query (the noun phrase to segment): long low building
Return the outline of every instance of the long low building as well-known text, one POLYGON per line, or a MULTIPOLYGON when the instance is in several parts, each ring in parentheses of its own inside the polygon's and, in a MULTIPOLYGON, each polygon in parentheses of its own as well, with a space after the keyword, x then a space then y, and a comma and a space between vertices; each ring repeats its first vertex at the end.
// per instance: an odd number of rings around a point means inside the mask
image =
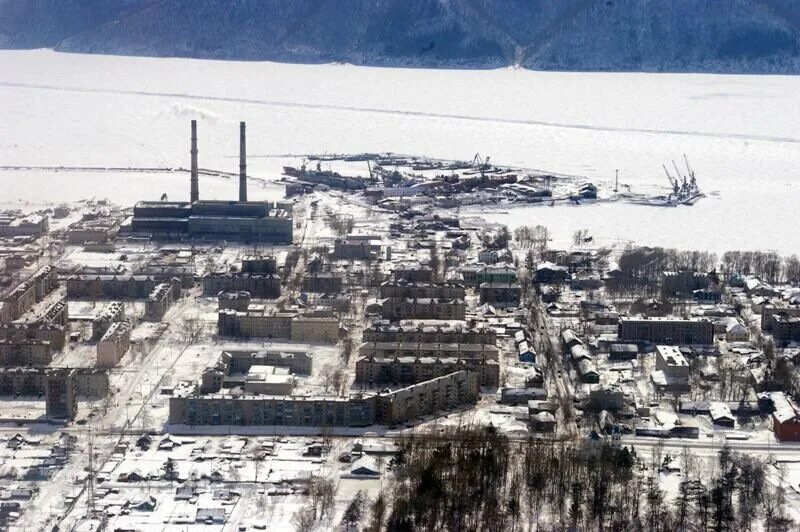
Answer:
POLYGON ((0 340, 0 366, 46 366, 52 361, 53 355, 53 348, 48 340, 36 339, 15 340, 9 339, 0 340))
POLYGON ((146 299, 161 282, 157 278, 146 275, 103 275, 79 274, 66 277, 67 297, 74 299, 119 299, 123 300, 140 299, 146 299))
POLYGON ((711 345, 714 341, 714 332, 712 323, 709 319, 699 318, 682 319, 676 318, 621 318, 619 322, 618 331, 619 340, 626 342, 646 342, 671 345, 711 345))
POLYGON ((289 339, 300 342, 323 343, 337 343, 339 335, 339 320, 332 317, 307 317, 291 312, 278 312, 273 309, 261 306, 255 309, 252 305, 250 310, 242 312, 231 309, 223 309, 218 311, 218 335, 223 336, 229 336, 243 338, 258 338, 289 339))
POLYGON ((410 322, 399 325, 393 325, 377 323, 364 329, 362 339, 366 342, 405 342, 428 343, 462 343, 495 345, 497 339, 495 329, 488 327, 477 328, 459 325, 432 325, 421 322, 410 322))
POLYGON ((464 299, 436 299, 426 298, 420 299, 398 298, 389 298, 382 301, 381 314, 383 318, 393 320, 416 319, 461 320, 465 319, 466 307, 464 299))
POLYGON ((108 375, 105 371, 93 368, 16 367, 12 368, 0 369, 0 395, 31 397, 44 397, 47 417, 73 419, 77 415, 78 397, 97 398, 106 396, 109 391, 108 375))
POLYGON ((483 344, 435 343, 390 342, 364 342, 359 348, 359 355, 364 356, 374 356, 380 358, 405 357, 453 357, 472 360, 498 360, 499 349, 494 345, 483 344))
POLYGON ((452 282, 429 283, 417 282, 408 282, 404 280, 398 281, 388 281, 381 284, 380 289, 380 298, 406 298, 410 299, 421 298, 465 299, 465 288, 463 284, 452 282))
POLYGON ((475 402, 479 395, 477 374, 467 371, 459 370, 390 392, 377 394, 354 394, 347 397, 323 396, 264 395, 256 393, 245 393, 234 395, 221 393, 201 394, 195 385, 181 385, 175 391, 169 401, 169 423, 191 425, 284 426, 327 427, 365 427, 375 424, 392 425, 475 402))
POLYGON ((465 360, 453 357, 444 358, 428 357, 404 357, 382 358, 371 356, 365 356, 358 359, 356 363, 356 383, 372 386, 379 386, 385 384, 414 384, 442 376, 456 371, 465 370, 475 372, 478 376, 478 381, 481 386, 492 387, 499 387, 499 364, 492 360, 483 361, 465 360))
POLYGON ((204 296, 217 296, 221 292, 238 292, 245 291, 249 293, 252 298, 269 299, 279 298, 281 291, 281 281, 278 275, 271 273, 237 273, 223 272, 206 275, 202 280, 204 296))
POLYGON ((177 238, 189 238, 254 242, 293 243, 293 219, 290 210, 280 203, 253 201, 231 201, 199 200, 192 202, 161 202, 141 201, 135 205, 131 228, 134 233, 147 234, 158 237, 177 238))

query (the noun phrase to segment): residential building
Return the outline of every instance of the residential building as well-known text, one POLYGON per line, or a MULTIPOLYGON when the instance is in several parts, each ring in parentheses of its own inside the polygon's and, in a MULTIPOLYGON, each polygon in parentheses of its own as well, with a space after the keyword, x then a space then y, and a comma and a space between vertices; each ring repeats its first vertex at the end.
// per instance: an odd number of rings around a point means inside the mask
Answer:
POLYGON ((125 320, 125 313, 124 304, 119 301, 113 301, 104 307, 102 311, 92 320, 92 340, 99 340, 106 332, 112 323, 125 320))
POLYGON ((662 290, 669 295, 679 295, 688 296, 697 290, 701 290, 706 289, 709 285, 709 277, 704 273, 688 270, 680 270, 678 271, 664 271, 662 277, 662 290))
POLYGON ((501 307, 520 306, 522 291, 521 286, 517 283, 486 282, 481 284, 479 288, 480 301, 481 305, 487 303, 496 307, 501 307))
POLYGON ((251 296, 249 292, 245 291, 239 291, 227 292, 223 291, 218 293, 218 307, 220 310, 225 309, 230 309, 238 311, 247 311, 247 310, 251 303, 251 296))
POLYGON ((277 265, 277 260, 275 256, 250 255, 243 258, 241 271, 244 273, 259 274, 276 274, 278 270, 277 265))
POLYGON ((688 345, 712 345, 714 340, 713 325, 708 319, 694 318, 687 319, 671 318, 620 318, 618 330, 618 336, 621 341, 628 342, 649 342, 659 344, 688 345))
POLYGON ((414 384, 461 370, 474 371, 478 376, 478 381, 481 386, 494 387, 499 386, 499 366, 497 362, 492 360, 482 361, 460 359, 453 357, 443 358, 427 357, 423 358, 415 357, 403 357, 381 358, 373 356, 359 357, 356 363, 356 382, 364 385, 373 386, 396 383, 401 384, 414 384))
POLYGON ((465 318, 466 305, 463 299, 440 299, 426 298, 418 299, 396 298, 389 298, 383 301, 381 313, 383 318, 392 320, 419 319, 461 320, 465 318))
POLYGON ((403 280, 397 281, 387 281, 381 284, 380 289, 380 298, 396 298, 419 299, 429 298, 446 299, 464 299, 465 295, 465 289, 463 284, 451 282, 432 283, 422 282, 411 282, 403 280))
POLYGON ((145 312, 143 317, 147 321, 162 321, 165 315, 174 302, 174 290, 172 285, 163 282, 155 287, 145 302, 145 312))
POLYGON ((775 344, 779 346, 785 346, 792 342, 800 342, 800 316, 791 316, 783 314, 777 314, 772 316, 772 333, 775 344))
POLYGON ((669 345, 656 345, 656 369, 662 371, 670 377, 684 379, 688 379, 690 366, 688 362, 678 347, 669 345))
POLYGON ((433 281, 433 272, 430 266, 424 265, 416 261, 404 261, 394 266, 392 273, 394 280, 404 280, 407 282, 418 282, 429 283, 433 281))
POLYGON ((314 343, 337 343, 339 336, 339 319, 331 317, 314 317, 298 316, 291 320, 290 330, 291 338, 295 342, 314 343))
POLYGON ((126 321, 115 322, 111 325, 97 345, 97 365, 101 367, 112 367, 117 365, 130 347, 130 341, 131 325, 126 321))
POLYGON ((351 236, 345 239, 338 239, 334 241, 334 249, 333 256, 337 259, 370 260, 377 259, 380 255, 381 247, 379 239, 366 239, 356 238, 351 236))
POLYGON ((792 397, 786 395, 782 392, 772 392, 767 395, 771 401, 773 409, 772 417, 773 423, 773 431, 777 439, 781 441, 800 441, 800 408, 796 402, 792 397))
POLYGON ((436 343, 387 342, 364 342, 359 347, 359 356, 373 356, 378 358, 411 357, 423 358, 428 357, 438 358, 454 357, 466 360, 498 360, 499 350, 495 345, 485 344, 436 343))
POLYGON ((342 291, 343 287, 343 275, 332 272, 318 272, 305 275, 302 284, 302 289, 307 292, 328 293, 337 293, 342 291))
POLYGON ((46 340, 30 339, 24 339, 16 340, 6 339, 0 341, 0 366, 46 366, 52 361, 53 355, 53 350, 50 342, 46 340))
POLYGON ((280 278, 277 274, 243 273, 222 272, 224 273, 214 273, 204 276, 202 280, 204 296, 216 296, 221 292, 231 292, 246 291, 250 293, 251 297, 259 299, 273 299, 279 297, 281 292, 281 285, 280 278))
POLYGON ((497 339, 495 329, 488 327, 465 326, 444 324, 429 325, 424 322, 415 322, 411 321, 398 325, 392 325, 381 323, 376 323, 363 330, 363 342, 404 342, 427 343, 457 343, 495 345, 497 339))
POLYGON ((97 275, 82 274, 69 276, 66 281, 68 299, 117 299, 121 300, 140 299, 146 299, 157 285, 161 282, 155 278, 147 275, 115 275, 103 274, 97 275))

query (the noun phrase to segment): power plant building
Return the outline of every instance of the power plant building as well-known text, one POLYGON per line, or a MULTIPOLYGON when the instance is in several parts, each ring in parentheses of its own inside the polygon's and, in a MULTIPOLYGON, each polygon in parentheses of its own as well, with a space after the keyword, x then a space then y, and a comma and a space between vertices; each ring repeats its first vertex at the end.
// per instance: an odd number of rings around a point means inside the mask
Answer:
POLYGON ((136 204, 131 229, 134 233, 150 234, 155 237, 227 240, 246 242, 293 243, 293 221, 290 209, 280 203, 261 201, 247 201, 244 122, 241 124, 240 135, 241 146, 239 194, 239 201, 200 200, 197 155, 196 121, 192 121, 190 202, 142 201, 136 204))

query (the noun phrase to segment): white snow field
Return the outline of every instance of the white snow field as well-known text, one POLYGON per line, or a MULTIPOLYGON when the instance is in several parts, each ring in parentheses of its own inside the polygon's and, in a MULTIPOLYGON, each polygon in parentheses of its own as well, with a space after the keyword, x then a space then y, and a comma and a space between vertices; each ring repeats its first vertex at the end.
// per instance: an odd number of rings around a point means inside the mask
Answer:
MULTIPOLYGON (((238 122, 245 119, 248 126, 249 175, 267 179, 279 178, 281 161, 266 155, 335 152, 386 151, 470 160, 477 151, 497 162, 578 175, 609 186, 618 167, 622 184, 667 186, 661 165, 687 154, 707 197, 693 207, 661 208, 615 204, 464 211, 513 225, 547 224, 558 241, 567 241, 575 229, 588 228, 602 245, 631 240, 644 244, 722 251, 729 249, 773 249, 786 254, 800 250, 800 232, 795 230, 800 184, 800 78, 793 76, 748 76, 681 74, 550 73, 508 69, 480 71, 372 68, 343 65, 291 65, 261 62, 233 62, 61 54, 45 50, 0 52, 0 166, 188 167, 189 119, 198 118, 200 167, 237 172, 238 122)), ((0 170, 0 203, 32 206, 96 197, 128 204, 139 198, 156 199, 165 191, 171 199, 189 199, 186 173, 58 172, 47 170, 0 170)), ((236 197, 236 183, 227 179, 203 177, 200 197, 236 197)), ((278 198, 280 186, 255 186, 251 198, 278 198)))

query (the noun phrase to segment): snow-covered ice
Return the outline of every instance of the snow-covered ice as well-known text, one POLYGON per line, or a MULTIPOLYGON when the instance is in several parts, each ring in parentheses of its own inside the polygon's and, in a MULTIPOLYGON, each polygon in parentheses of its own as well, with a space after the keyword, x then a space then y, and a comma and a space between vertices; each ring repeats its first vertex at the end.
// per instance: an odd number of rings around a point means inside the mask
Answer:
MULTIPOLYGON (((282 161, 265 155, 301 153, 387 151, 469 160, 476 151, 498 162, 579 175, 610 184, 618 168, 621 183, 667 185, 660 165, 687 154, 708 197, 691 208, 661 209, 624 205, 516 209, 509 214, 491 213, 490 218, 509 223, 545 223, 557 239, 566 240, 576 228, 589 228, 602 244, 631 239, 642 243, 716 250, 768 247, 788 254, 800 247, 800 234, 793 230, 798 193, 797 169, 800 165, 800 79, 795 76, 750 76, 682 74, 550 73, 508 69, 481 71, 373 68, 344 65, 310 65, 77 55, 35 51, 0 51, 0 112, 4 123, 0 146, 0 165, 184 167, 188 165, 188 119, 199 119, 200 166, 236 173, 238 148, 237 121, 248 121, 249 173, 259 178, 278 178, 282 161)), ((105 197, 125 203, 167 191, 171 200, 188 197, 186 174, 109 174, 0 171, 3 202, 73 201, 82 197, 105 197)), ((236 183, 218 178, 201 179, 201 196, 235 197, 236 183)), ((281 190, 256 187, 259 197, 275 197, 281 190)))

